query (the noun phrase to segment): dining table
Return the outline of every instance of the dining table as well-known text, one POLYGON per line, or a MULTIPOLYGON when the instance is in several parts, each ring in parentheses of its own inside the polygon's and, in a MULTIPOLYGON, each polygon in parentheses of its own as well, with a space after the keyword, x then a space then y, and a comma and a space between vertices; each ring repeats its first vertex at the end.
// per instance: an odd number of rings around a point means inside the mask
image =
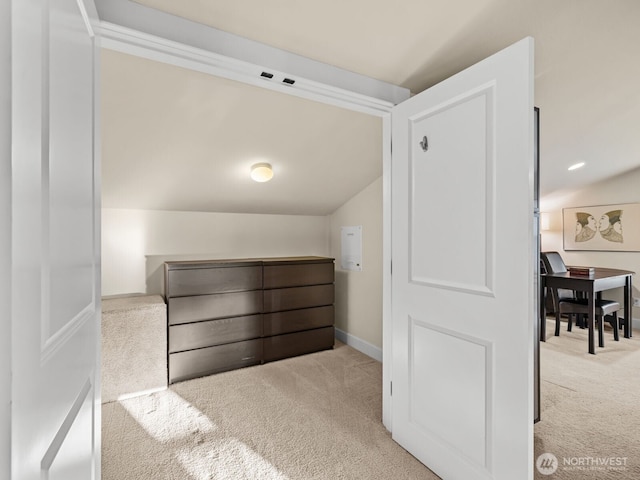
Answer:
POLYGON ((587 274, 581 273, 572 273, 569 269, 574 267, 568 267, 566 272, 541 274, 540 279, 540 325, 540 341, 546 341, 546 307, 545 296, 546 288, 572 290, 576 292, 581 292, 586 296, 588 303, 587 323, 588 331, 588 350, 590 354, 595 354, 595 344, 594 333, 596 301, 601 299, 602 292, 613 289, 622 287, 624 294, 623 316, 624 320, 624 338, 632 338, 632 277, 635 272, 626 270, 598 267, 579 267, 580 270, 591 271, 587 274))

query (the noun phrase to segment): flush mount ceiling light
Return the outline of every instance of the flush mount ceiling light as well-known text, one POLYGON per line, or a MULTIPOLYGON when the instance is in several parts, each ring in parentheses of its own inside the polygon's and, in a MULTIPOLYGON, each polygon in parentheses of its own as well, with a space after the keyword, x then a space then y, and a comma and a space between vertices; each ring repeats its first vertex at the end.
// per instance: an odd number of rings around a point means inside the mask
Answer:
POLYGON ((273 173, 272 166, 268 163, 257 163, 251 166, 251 177, 254 181, 259 182, 266 182, 272 179, 273 173))
POLYGON ((569 171, 572 171, 580 168, 584 166, 585 164, 585 162, 581 162, 574 164, 569 167, 568 168, 569 171))

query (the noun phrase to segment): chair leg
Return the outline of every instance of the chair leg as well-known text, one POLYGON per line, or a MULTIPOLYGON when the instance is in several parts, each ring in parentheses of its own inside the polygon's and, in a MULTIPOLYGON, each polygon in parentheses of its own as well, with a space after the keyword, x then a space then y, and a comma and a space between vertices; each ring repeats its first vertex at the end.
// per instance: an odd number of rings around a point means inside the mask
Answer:
POLYGON ((604 326, 603 328, 604 322, 604 316, 599 316, 597 317, 598 329, 598 339, 599 347, 604 347, 604 326))
MULTIPOLYGON (((567 331, 570 332, 572 331, 573 315, 569 314, 571 315, 568 315, 568 322, 567 331)), ((576 315, 576 326, 578 322, 578 317, 576 315)))
POLYGON ((560 334, 560 319, 561 315, 559 311, 558 312, 557 310, 556 315, 555 335, 555 336, 559 336, 560 334))
POLYGON ((619 341, 619 324, 617 312, 613 312, 612 316, 613 316, 612 324, 614 336, 614 341, 619 341))

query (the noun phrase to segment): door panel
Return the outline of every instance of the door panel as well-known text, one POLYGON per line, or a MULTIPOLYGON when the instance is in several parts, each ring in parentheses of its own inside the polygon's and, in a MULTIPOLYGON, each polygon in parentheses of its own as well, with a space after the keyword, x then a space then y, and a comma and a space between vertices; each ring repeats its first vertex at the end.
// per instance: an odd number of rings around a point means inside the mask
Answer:
POLYGON ((418 137, 420 132, 429 132, 432 141, 425 153, 419 142, 412 142, 410 174, 410 261, 411 281, 446 288, 469 290, 487 294, 491 292, 492 241, 493 197, 493 95, 494 84, 440 105, 425 114, 409 119, 410 136, 418 137), (452 259, 463 268, 452 268, 452 259), (455 179, 455 188, 447 181, 442 179, 455 179), (439 207, 432 204, 431 198, 437 198, 439 207))
POLYGON ((26 0, 13 3, 12 60, 12 141, 13 145, 12 198, 12 287, 12 479, 87 479, 99 477, 99 431, 98 342, 100 313, 98 209, 94 149, 94 90, 95 46, 88 17, 95 10, 86 11, 84 3, 74 0, 26 0))
POLYGON ((482 465, 486 465, 486 449, 488 401, 491 390, 490 376, 487 368, 490 364, 490 344, 479 339, 461 335, 457 332, 436 327, 420 320, 411 318, 410 333, 409 362, 410 422, 422 429, 423 433, 446 443, 476 463, 482 465), (442 381, 443 376, 451 381, 442 381))
POLYGON ((392 116, 393 153, 392 158, 392 325, 393 438, 444 479, 467 478, 497 479, 532 478, 533 434, 532 426, 533 392, 533 277, 531 257, 534 253, 533 222, 533 130, 532 126, 533 92, 533 42, 528 38, 395 107, 392 116))

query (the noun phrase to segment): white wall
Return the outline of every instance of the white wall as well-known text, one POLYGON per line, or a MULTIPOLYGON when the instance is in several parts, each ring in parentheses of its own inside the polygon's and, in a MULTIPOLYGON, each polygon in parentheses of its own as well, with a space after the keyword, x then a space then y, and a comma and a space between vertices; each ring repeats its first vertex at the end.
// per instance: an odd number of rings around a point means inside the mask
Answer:
POLYGON ((170 260, 209 259, 311 255, 330 256, 329 219, 324 216, 271 215, 107 209, 102 209, 102 296, 132 293, 160 293, 164 292, 163 261, 170 260))
POLYGON ((380 177, 337 210, 331 216, 331 256, 336 257, 336 328, 355 338, 356 342, 363 341, 370 345, 355 345, 376 358, 376 352, 370 350, 377 350, 379 356, 382 346, 382 195, 382 177, 380 177), (362 271, 345 271, 340 268, 341 248, 341 226, 362 226, 362 271))
POLYGON ((11 122, 11 1, 2 1, 0 5, 0 319, 2 319, 2 335, 0 335, 0 478, 10 478, 11 428, 11 413, 10 409, 11 391, 11 325, 12 321, 11 308, 11 122))
MULTIPOLYGON (((638 272, 634 277, 633 297, 640 297, 640 252, 565 251, 563 250, 562 219, 562 208, 615 204, 634 203, 640 203, 640 168, 631 172, 609 179, 574 192, 558 199, 542 199, 541 209, 549 218, 550 230, 542 232, 542 251, 559 251, 567 264, 595 266, 624 269, 638 272)), ((612 294, 607 292, 604 297, 622 301, 621 288, 612 294)), ((633 308, 633 318, 637 320, 640 316, 640 308, 633 308)))

